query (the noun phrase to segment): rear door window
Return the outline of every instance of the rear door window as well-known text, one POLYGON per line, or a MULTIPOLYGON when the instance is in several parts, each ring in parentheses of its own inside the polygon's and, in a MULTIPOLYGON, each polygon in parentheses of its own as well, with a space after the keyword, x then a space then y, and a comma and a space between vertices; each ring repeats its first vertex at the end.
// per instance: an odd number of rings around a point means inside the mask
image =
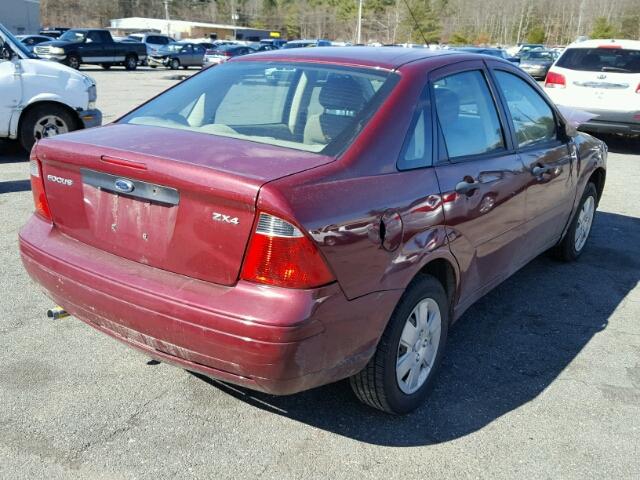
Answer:
POLYGON ((100 32, 92 31, 87 34, 86 38, 86 42, 89 43, 100 43, 102 42, 100 34, 100 32))
POLYGON ((535 90, 525 81, 513 74, 498 70, 495 74, 498 85, 506 99, 509 112, 513 122, 519 147, 525 147, 557 140, 555 117, 551 108, 535 90))
POLYGON ((484 75, 480 69, 453 74, 445 77, 434 82, 433 92, 439 122, 444 138, 449 158, 463 157, 488 153, 505 149, 504 137, 503 132, 493 98, 484 75))
POLYGON ((640 73, 640 50, 634 50, 606 47, 608 48, 571 48, 566 50, 556 63, 558 67, 574 70, 587 71, 627 73, 631 73, 636 74, 640 73))

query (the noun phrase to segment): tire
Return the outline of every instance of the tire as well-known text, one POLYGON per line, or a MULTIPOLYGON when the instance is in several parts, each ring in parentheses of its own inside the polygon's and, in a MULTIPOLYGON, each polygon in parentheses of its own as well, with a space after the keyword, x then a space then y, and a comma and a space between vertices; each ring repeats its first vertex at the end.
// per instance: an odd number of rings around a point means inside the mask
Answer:
POLYGON ((79 70, 80 68, 81 62, 80 58, 76 55, 69 55, 65 61, 64 60, 64 64, 74 69, 79 70))
POLYGON ((180 67, 180 61, 177 59, 175 58, 171 60, 170 64, 170 68, 173 70, 178 70, 180 67))
POLYGON ((20 143, 27 152, 30 152, 37 139, 53 136, 62 133, 70 132, 78 128, 77 122, 70 112, 60 106, 52 104, 45 104, 29 110, 21 120, 19 137, 20 143))
MULTIPOLYGON (((449 302, 442 284, 431 275, 420 275, 411 282, 395 309, 383 334, 372 358, 363 370, 350 378, 351 387, 359 400, 372 407, 393 414, 406 414, 419 407, 425 400, 433 386, 446 344, 449 320, 449 302), (437 331, 435 318, 426 324, 429 338, 419 335, 415 337, 416 341, 423 349, 416 351, 405 346, 407 338, 419 324, 414 309, 426 304, 428 308, 428 318, 439 309, 440 324, 437 331), (411 374, 415 377, 413 367, 405 376, 401 365, 403 358, 405 366, 415 364, 418 372, 418 380, 414 386, 411 381, 411 374), (410 386, 416 390, 409 390, 410 386), (430 367, 425 366, 430 362, 430 367)), ((418 334, 421 329, 414 331, 418 334)))
POLYGON ((133 71, 137 69, 137 58, 133 55, 127 55, 125 59, 124 65, 126 70, 129 71, 133 71))
POLYGON ((597 206, 598 200, 596 186, 592 183, 588 183, 581 198, 580 202, 565 236, 556 247, 554 252, 557 258, 564 261, 575 261, 583 252, 589 237, 597 206))
POLYGON ((155 65, 150 65, 149 64, 150 68, 154 69, 158 67, 155 65))
POLYGON ((110 64, 101 64, 101 66, 104 70, 108 70, 110 69, 112 65, 110 64))

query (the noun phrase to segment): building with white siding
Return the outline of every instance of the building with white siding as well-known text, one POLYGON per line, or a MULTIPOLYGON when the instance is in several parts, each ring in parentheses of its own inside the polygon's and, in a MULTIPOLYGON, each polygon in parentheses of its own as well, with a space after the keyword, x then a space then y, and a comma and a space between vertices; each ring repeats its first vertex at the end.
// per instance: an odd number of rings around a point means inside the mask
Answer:
POLYGON ((280 38, 280 32, 230 25, 215 24, 211 23, 136 17, 114 19, 110 20, 110 30, 117 35, 124 35, 135 32, 144 31, 154 31, 169 35, 177 39, 206 37, 223 40, 245 40, 256 41, 265 38, 280 38))

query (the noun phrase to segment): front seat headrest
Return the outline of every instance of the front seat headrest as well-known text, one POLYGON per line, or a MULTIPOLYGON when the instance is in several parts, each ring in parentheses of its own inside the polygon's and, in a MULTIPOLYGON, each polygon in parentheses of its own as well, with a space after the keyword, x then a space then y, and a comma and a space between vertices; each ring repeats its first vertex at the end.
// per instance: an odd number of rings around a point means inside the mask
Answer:
POLYGON ((330 111, 342 112, 346 116, 353 116, 360 111, 365 102, 364 94, 360 85, 351 76, 331 75, 321 89, 319 96, 319 102, 325 109, 326 113, 334 113, 330 111))

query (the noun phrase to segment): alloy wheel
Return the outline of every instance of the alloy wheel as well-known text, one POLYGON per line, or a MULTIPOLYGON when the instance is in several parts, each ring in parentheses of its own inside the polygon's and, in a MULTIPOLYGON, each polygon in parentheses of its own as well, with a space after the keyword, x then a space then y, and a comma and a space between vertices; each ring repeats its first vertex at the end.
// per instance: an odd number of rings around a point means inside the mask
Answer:
POLYGON ((593 196, 590 196, 586 198, 578 215, 578 219, 575 231, 574 241, 574 245, 576 252, 580 252, 584 246, 588 238, 592 224, 595 212, 595 200, 593 196))
POLYGON ((418 303, 406 320, 399 342, 396 363, 396 380, 401 391, 408 395, 415 393, 426 381, 434 365, 441 336, 441 315, 439 307, 436 301, 430 298, 425 298, 418 303))

